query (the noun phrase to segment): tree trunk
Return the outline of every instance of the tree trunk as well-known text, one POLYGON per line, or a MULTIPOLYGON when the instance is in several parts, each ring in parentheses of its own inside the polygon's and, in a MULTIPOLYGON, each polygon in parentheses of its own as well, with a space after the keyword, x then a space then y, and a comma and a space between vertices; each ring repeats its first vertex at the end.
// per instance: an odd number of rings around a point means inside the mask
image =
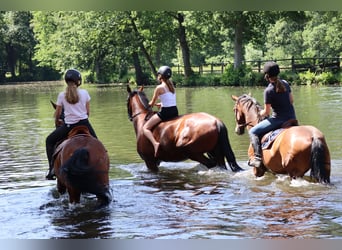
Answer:
POLYGON ((150 55, 147 51, 143 43, 143 38, 140 34, 136 25, 134 19, 131 14, 130 11, 128 15, 132 25, 133 30, 136 36, 136 40, 138 41, 138 45, 143 54, 147 61, 151 69, 152 73, 156 76, 157 76, 157 71, 154 64, 153 63, 150 55))
POLYGON ((141 86, 146 84, 145 78, 141 66, 138 53, 137 52, 133 52, 132 54, 133 60, 135 71, 135 73, 137 84, 141 86))
POLYGON ((191 67, 190 60, 190 51, 186 38, 186 33, 185 28, 183 25, 184 19, 184 15, 183 15, 180 13, 178 13, 176 18, 178 22, 179 26, 179 40, 182 53, 182 57, 184 66, 184 73, 186 78, 191 76, 194 73, 191 67))
POLYGON ((240 67, 242 63, 244 57, 243 48, 243 21, 240 19, 239 21, 238 19, 235 28, 234 47, 234 67, 235 69, 240 67))
POLYGON ((16 76, 15 70, 16 64, 17 59, 15 50, 11 44, 6 44, 7 60, 8 67, 11 74, 11 78, 15 78, 16 76))

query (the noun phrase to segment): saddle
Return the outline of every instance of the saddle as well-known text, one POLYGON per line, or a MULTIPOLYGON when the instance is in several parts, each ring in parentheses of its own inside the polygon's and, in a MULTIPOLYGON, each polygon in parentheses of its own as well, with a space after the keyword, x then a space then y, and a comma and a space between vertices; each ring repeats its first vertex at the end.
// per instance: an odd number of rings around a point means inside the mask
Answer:
POLYGON ((76 136, 91 136, 91 135, 87 126, 82 125, 74 127, 69 133, 66 139, 61 141, 56 144, 56 148, 53 154, 52 159, 52 166, 58 154, 62 149, 69 139, 76 136))
POLYGON ((265 134, 262 138, 261 143, 261 147, 264 151, 264 149, 269 149, 272 145, 275 139, 286 129, 293 126, 297 126, 299 125, 298 120, 294 119, 290 119, 282 124, 281 128, 269 132, 265 134))

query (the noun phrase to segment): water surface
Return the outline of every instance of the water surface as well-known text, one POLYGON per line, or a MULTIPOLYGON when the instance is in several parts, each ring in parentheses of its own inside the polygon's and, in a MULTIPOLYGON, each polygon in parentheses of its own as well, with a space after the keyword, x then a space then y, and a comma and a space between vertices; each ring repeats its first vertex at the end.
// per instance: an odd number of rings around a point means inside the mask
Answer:
MULTIPOLYGON (((255 178, 246 163, 247 158, 248 136, 234 134, 234 120, 232 94, 237 95, 250 92, 261 102, 263 88, 177 88, 177 98, 180 113, 203 111, 210 113, 222 119, 228 127, 229 138, 238 162, 246 171, 239 173, 217 169, 209 170, 195 162, 189 161, 177 163, 162 163, 159 174, 151 173, 137 154, 133 127, 127 116, 126 103, 127 93, 124 86, 106 86, 82 85, 91 93, 91 122, 99 138, 108 150, 111 162, 110 182, 114 200, 108 207, 100 210, 94 210, 95 198, 90 195, 83 196, 80 205, 69 206, 67 195, 61 196, 56 192, 55 181, 46 181, 47 161, 45 153, 45 138, 53 129, 53 111, 49 101, 56 100, 58 92, 64 89, 64 83, 37 83, 33 84, 0 86, 0 207, 1 239, 95 238, 128 239, 222 239, 249 238, 268 239, 287 238, 294 239, 319 238, 338 239, 342 238, 342 208, 341 197, 342 169, 341 134, 339 130, 342 119, 341 97, 342 91, 340 87, 293 87, 297 116, 301 124, 310 124, 316 126, 325 134, 331 152, 332 164, 331 187, 311 182, 309 178, 291 180, 285 176, 276 176, 269 174, 261 178, 255 178)), ((153 88, 146 88, 147 96, 152 95, 153 88)))

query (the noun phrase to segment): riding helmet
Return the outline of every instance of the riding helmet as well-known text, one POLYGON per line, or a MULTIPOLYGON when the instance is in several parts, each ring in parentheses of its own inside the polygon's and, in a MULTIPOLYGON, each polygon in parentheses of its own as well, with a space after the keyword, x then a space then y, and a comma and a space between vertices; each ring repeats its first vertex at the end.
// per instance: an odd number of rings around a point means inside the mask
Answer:
POLYGON ((74 69, 70 69, 66 71, 65 76, 65 78, 64 76, 66 82, 71 82, 69 81, 76 83, 77 86, 80 86, 82 82, 82 79, 81 74, 78 70, 74 69))
POLYGON ((169 79, 171 77, 172 73, 171 68, 168 66, 161 66, 158 71, 157 74, 160 74, 167 79, 169 79))
POLYGON ((280 72, 279 65, 276 63, 272 61, 268 62, 266 62, 264 66, 264 69, 263 70, 266 75, 267 73, 269 77, 272 77, 277 76, 280 72))

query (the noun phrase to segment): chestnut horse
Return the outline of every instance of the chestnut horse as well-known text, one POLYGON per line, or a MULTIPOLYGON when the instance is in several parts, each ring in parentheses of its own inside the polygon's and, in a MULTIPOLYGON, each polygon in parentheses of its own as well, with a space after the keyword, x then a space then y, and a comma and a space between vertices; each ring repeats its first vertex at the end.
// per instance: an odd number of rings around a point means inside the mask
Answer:
MULTIPOLYGON (((274 140, 273 144, 269 147, 263 150, 263 163, 261 167, 257 168, 254 167, 254 172, 256 176, 263 176, 265 171, 269 170, 276 174, 288 174, 291 178, 303 177, 307 171, 311 169, 310 177, 321 183, 330 183, 330 175, 331 167, 329 150, 324 136, 316 127, 304 125, 306 126, 291 126, 284 129, 274 140)), ((256 99, 246 94, 239 97, 232 95, 232 98, 235 102, 234 110, 236 123, 236 127, 235 131, 238 135, 242 135, 247 127, 248 130, 257 124, 261 119, 258 114, 262 108, 256 100, 256 99)), ((250 158, 254 157, 253 149, 250 144, 248 152, 250 158)))
POLYGON ((68 138, 60 143, 56 148, 53 157, 54 172, 57 178, 57 188, 59 193, 63 194, 68 191, 70 203, 80 203, 80 198, 82 193, 90 193, 96 195, 99 207, 101 207, 109 204, 111 200, 111 196, 109 184, 109 178, 108 174, 110 165, 107 151, 104 146, 99 140, 92 136, 86 126, 76 126, 68 133, 68 138))
POLYGON ((127 103, 127 107, 129 119, 133 122, 137 140, 137 151, 150 170, 157 171, 161 161, 177 162, 189 159, 199 162, 209 168, 220 166, 226 168, 225 157, 231 169, 234 173, 243 169, 237 163, 229 142, 227 129, 223 122, 213 116, 206 113, 194 113, 180 116, 170 120, 162 122, 153 129, 153 135, 160 143, 158 159, 154 155, 154 150, 153 146, 143 133, 143 126, 148 118, 154 113, 144 92, 142 86, 139 90, 133 91, 127 85, 128 96, 127 103))

